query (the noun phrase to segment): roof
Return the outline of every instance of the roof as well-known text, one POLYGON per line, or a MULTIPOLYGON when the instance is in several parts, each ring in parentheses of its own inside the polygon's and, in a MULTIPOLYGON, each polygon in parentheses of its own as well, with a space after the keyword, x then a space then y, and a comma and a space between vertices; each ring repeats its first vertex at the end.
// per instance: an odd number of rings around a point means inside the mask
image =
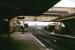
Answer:
POLYGON ((0 5, 1 9, 0 7, 1 12, 0 10, 1 14, 0 18, 5 18, 9 19, 10 17, 10 19, 14 17, 11 16, 27 15, 41 15, 42 13, 46 11, 58 2, 61 0, 2 0, 0 1, 0 5))
POLYGON ((66 21, 75 19, 75 13, 71 13, 73 14, 68 14, 60 18, 58 18, 54 20, 51 21, 64 21, 68 20, 66 21))
POLYGON ((69 14, 67 11, 54 11, 50 10, 52 11, 48 11, 42 14, 49 15, 54 15, 60 16, 64 15, 62 16, 69 14))

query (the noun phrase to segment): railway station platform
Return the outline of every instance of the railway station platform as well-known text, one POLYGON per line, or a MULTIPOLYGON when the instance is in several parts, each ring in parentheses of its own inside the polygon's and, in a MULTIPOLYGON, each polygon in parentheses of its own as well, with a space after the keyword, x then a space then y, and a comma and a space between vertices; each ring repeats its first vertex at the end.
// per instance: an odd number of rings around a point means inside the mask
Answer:
POLYGON ((14 32, 16 33, 12 33, 10 36, 11 38, 9 42, 9 46, 8 46, 10 50, 47 50, 47 48, 39 41, 38 40, 38 39, 33 36, 30 32, 25 32, 23 35, 22 32, 14 32))

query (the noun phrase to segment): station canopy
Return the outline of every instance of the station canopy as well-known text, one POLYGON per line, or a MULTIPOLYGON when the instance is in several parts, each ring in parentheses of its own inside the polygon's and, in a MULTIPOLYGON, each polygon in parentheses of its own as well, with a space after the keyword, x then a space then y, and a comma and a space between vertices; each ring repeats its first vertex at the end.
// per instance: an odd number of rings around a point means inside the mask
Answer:
POLYGON ((14 17, 12 16, 17 16, 26 15, 30 16, 31 14, 33 16, 40 15, 44 12, 46 11, 58 2, 61 0, 1 0, 0 3, 0 13, 1 13, 0 17, 1 19, 4 18, 10 19, 14 17))

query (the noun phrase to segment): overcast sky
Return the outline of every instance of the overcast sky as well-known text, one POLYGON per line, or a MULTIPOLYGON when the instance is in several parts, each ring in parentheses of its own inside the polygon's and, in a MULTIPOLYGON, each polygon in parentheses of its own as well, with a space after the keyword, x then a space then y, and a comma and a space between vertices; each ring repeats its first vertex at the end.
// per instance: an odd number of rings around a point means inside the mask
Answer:
POLYGON ((75 7, 75 0, 61 0, 61 1, 57 3, 54 7, 75 7))

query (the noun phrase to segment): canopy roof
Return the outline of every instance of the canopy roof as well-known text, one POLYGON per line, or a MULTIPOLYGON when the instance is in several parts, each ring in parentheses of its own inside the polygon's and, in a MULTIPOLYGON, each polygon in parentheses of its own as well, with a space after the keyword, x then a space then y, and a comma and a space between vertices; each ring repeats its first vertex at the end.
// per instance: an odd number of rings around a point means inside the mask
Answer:
POLYGON ((0 13, 1 11, 1 16, 0 17, 3 18, 9 18, 7 19, 11 18, 9 19, 14 18, 9 16, 13 16, 26 15, 40 15, 44 12, 46 11, 58 2, 61 0, 1 0, 0 3, 0 8, 1 6, 0 11, 1 9, 0 13))

